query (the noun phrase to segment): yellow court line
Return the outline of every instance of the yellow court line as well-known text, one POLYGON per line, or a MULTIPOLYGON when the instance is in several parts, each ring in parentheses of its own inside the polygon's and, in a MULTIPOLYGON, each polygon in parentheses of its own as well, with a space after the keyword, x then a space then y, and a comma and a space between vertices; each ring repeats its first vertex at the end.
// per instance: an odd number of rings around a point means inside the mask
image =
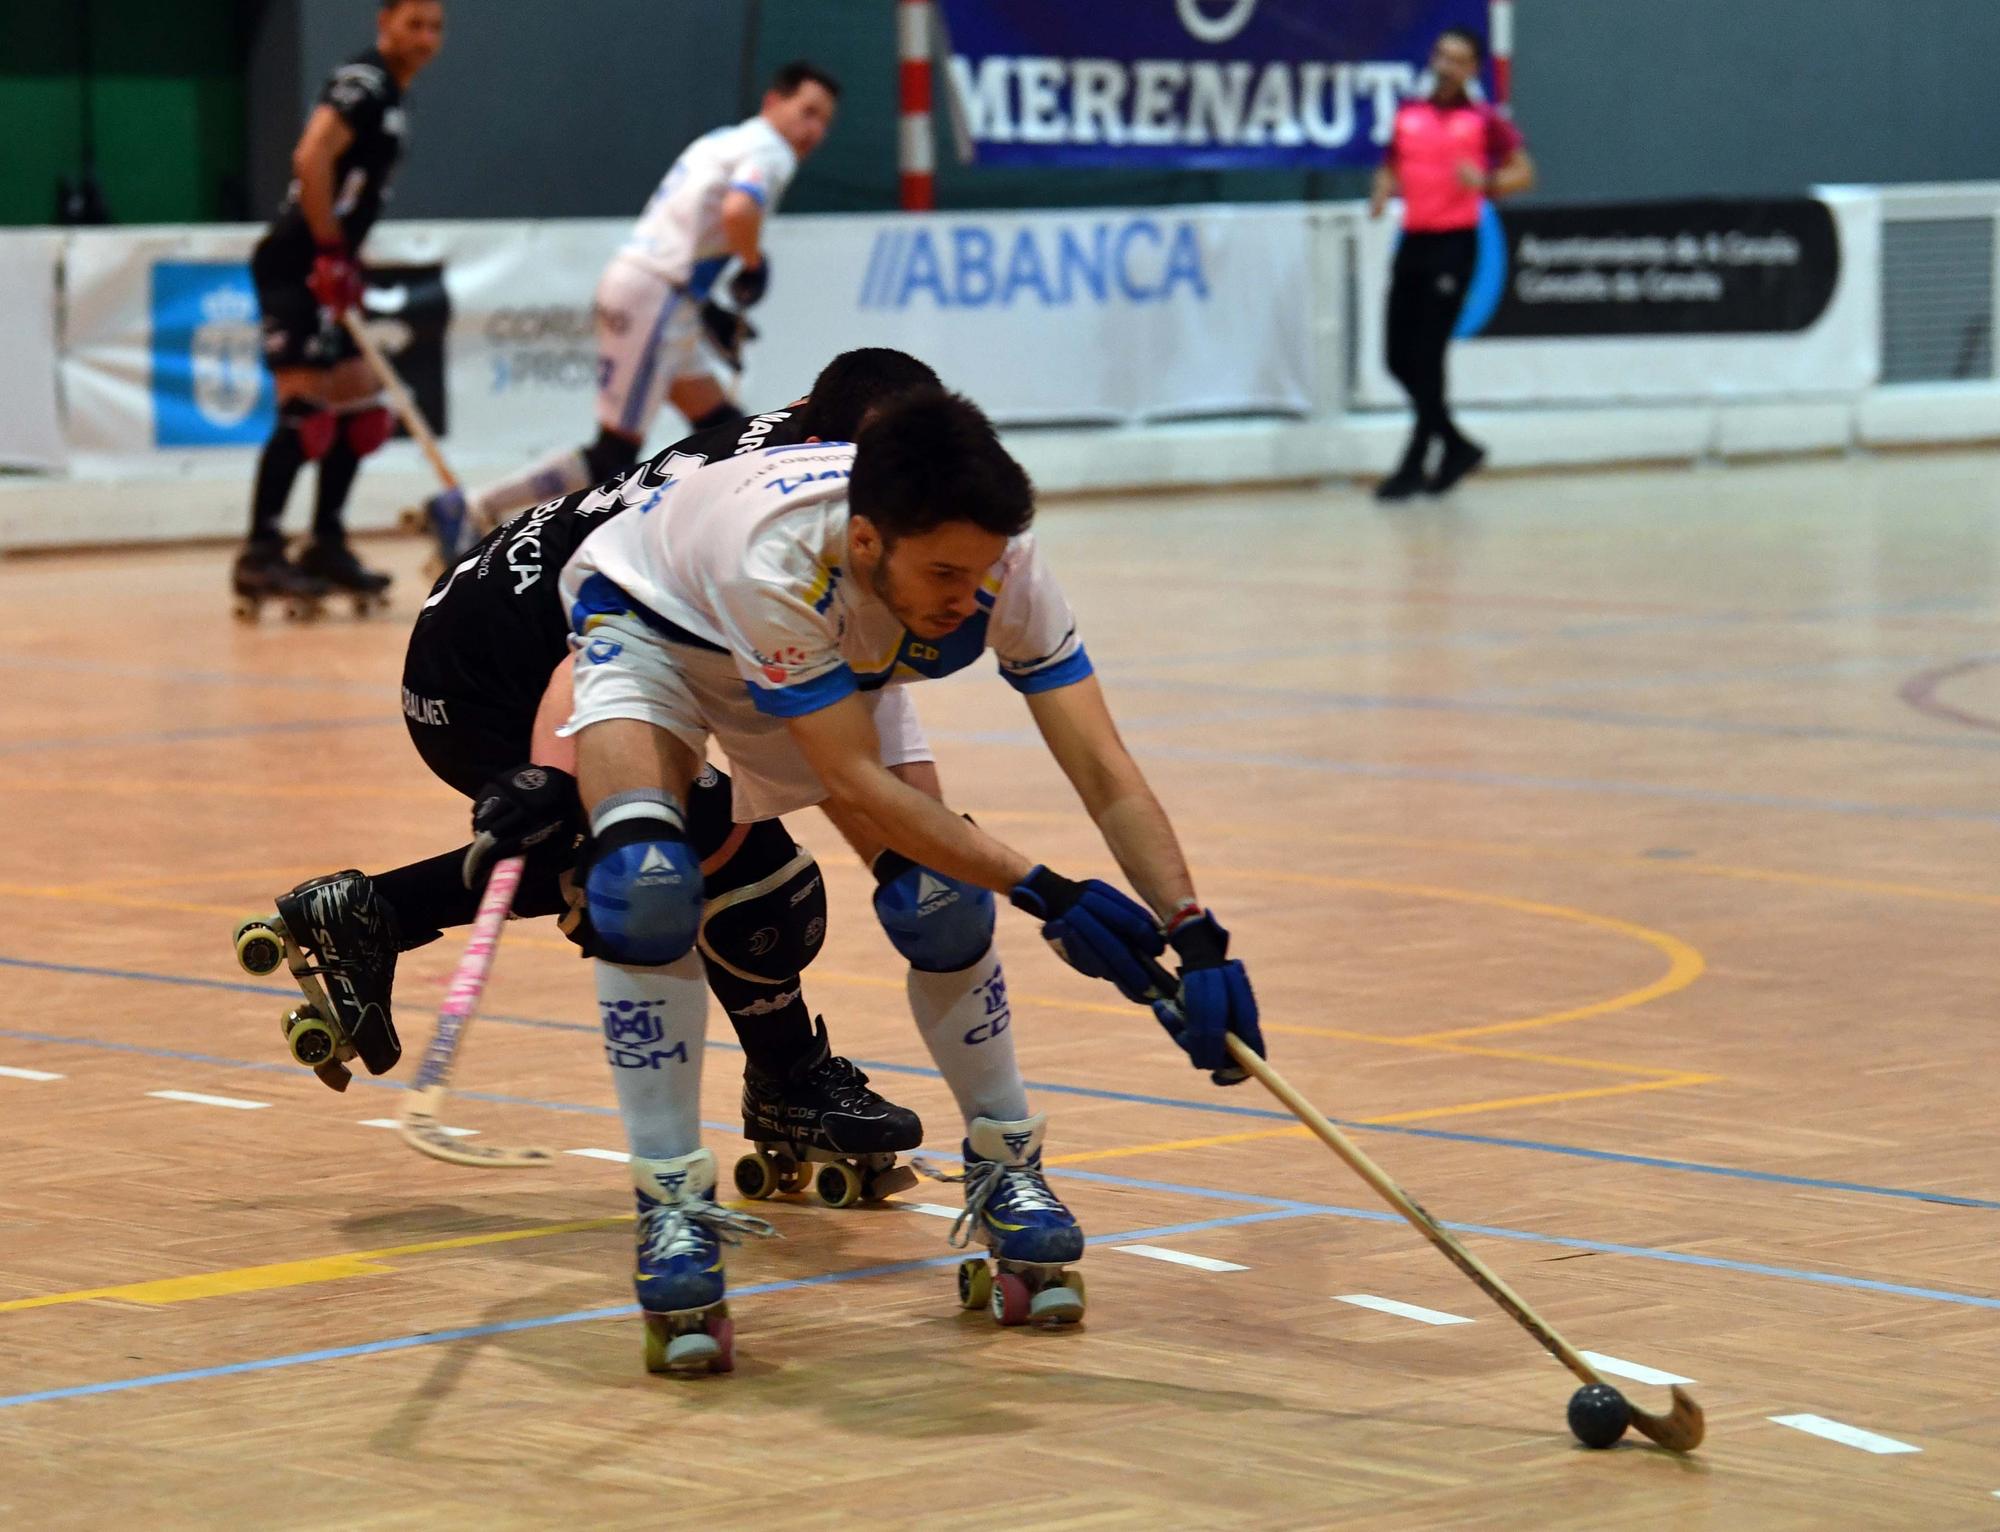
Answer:
MULTIPOLYGON (((1388 1126, 1535 1105, 1543 1105, 1715 1083, 1720 1076, 1681 1072, 1667 1078, 1557 1092, 1484 1100, 1355 1119, 1367 1125, 1388 1126)), ((1281 1127, 1135 1145, 1044 1157, 1047 1165, 1067 1165, 1175 1151, 1206 1148, 1310 1134, 1304 1126, 1296 1124, 1281 1127)))
POLYGON ((0 1302, 0 1313, 105 1299, 159 1305, 330 1281, 393 1270, 378 1263, 394 1258, 611 1228, 632 1222, 632 1214, 485 1234, 464 1236, 307 1260, 277 1263, 121 1285, 71 1291, 0 1302))

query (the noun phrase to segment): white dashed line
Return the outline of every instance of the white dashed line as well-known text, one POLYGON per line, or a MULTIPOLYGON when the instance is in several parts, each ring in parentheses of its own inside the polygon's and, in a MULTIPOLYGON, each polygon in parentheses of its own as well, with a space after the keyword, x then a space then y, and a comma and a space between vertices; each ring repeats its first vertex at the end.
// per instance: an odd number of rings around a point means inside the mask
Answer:
POLYGON ((933 1203, 913 1203, 897 1202, 890 1205, 909 1211, 931 1216, 955 1220, 960 1216, 961 1209, 933 1203))
POLYGON ((0 1077, 43 1082, 59 1080, 65 1078, 62 1074, 17 1067, 0 1066, 0 1077))
POLYGON ((1598 1371, 1649 1385, 1664 1386, 1693 1384, 1694 1379, 1600 1353, 1586 1350, 1578 1353, 1598 1371))
POLYGON ((146 1093, 151 1098, 240 1110, 257 1110, 267 1108, 271 1103, 237 1098, 173 1090, 159 1090, 146 1093))
POLYGON ((1817 1415, 1808 1413, 1768 1417, 1773 1422, 1844 1445, 1878 1455, 1884 1455, 1921 1452, 1919 1447, 1817 1415))
POLYGON ((618 1163, 628 1163, 631 1157, 627 1152, 597 1148, 566 1149, 565 1153, 575 1156, 618 1163))
POLYGON ((1468 1317, 1456 1315, 1369 1294, 1335 1295, 1337 1301, 1410 1319, 1427 1324, 1441 1326, 1475 1322, 1468 1317))
MULTIPOLYGON (((362 1119, 359 1125, 385 1129, 399 1129, 403 1126, 398 1119, 390 1118, 362 1119)), ((448 1137, 454 1138, 476 1136, 478 1130, 460 1127, 439 1126, 434 1130, 448 1137)))
POLYGON ((1141 1243, 1116 1245, 1110 1248, 1134 1255, 1212 1272, 1230 1272, 1248 1270, 1246 1266, 1213 1258, 1141 1243))

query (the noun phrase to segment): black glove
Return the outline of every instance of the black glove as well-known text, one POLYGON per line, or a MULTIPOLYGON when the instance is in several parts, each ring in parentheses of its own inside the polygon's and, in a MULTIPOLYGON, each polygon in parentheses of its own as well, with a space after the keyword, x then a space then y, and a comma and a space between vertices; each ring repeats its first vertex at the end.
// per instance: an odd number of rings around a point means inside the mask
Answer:
POLYGON ((743 366, 742 349, 745 344, 758 338, 758 332, 742 313, 724 307, 709 299, 704 300, 699 310, 699 317, 713 345, 732 370, 740 372, 743 366))
POLYGON ((1116 888, 1095 878, 1078 884, 1039 865, 1009 893, 1015 907, 1042 920, 1044 938, 1063 961, 1085 975, 1110 981, 1130 1000, 1145 1004, 1153 989, 1144 960, 1163 953, 1165 944, 1152 913, 1116 888))
POLYGON ((767 256, 753 266, 739 263, 728 284, 730 296, 738 309, 747 309, 756 305, 765 295, 768 288, 770 263, 767 256))
POLYGON ((1156 1016, 1197 1067, 1208 1070, 1217 1085, 1240 1084, 1247 1076, 1231 1057, 1225 1040, 1232 1032, 1261 1057, 1265 1056, 1257 1005, 1241 960, 1227 959, 1228 933, 1210 913, 1204 912, 1183 919, 1167 936, 1180 959, 1181 992, 1176 1000, 1157 1000, 1152 1004, 1156 1016))
POLYGON ((571 775, 550 767, 525 765, 487 783, 476 798, 472 818, 475 839, 465 856, 462 871, 465 884, 470 890, 482 887, 495 861, 522 854, 558 835, 577 836, 585 823, 577 783, 571 775))

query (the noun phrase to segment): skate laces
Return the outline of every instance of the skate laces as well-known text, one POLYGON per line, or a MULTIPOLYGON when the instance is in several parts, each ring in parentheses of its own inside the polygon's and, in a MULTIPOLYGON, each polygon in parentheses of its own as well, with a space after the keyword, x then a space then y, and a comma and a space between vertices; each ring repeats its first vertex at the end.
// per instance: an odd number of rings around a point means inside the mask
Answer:
POLYGON ((913 1162, 924 1173, 944 1183, 962 1183, 965 1188, 965 1207, 955 1220, 947 1240, 953 1248, 965 1248, 970 1242, 974 1223, 991 1203, 997 1202, 1015 1213, 1061 1213, 1062 1205, 1048 1187, 1038 1161, 1015 1167, 998 1161, 982 1160, 971 1165, 961 1174, 947 1173, 928 1160, 919 1159, 913 1162))
POLYGON ((741 1245, 745 1237, 780 1238, 777 1228, 766 1220, 701 1198, 678 1204, 655 1204, 643 1212, 642 1246, 644 1255, 657 1263, 697 1253, 704 1234, 725 1245, 741 1245))
POLYGON ((879 1098, 867 1087, 868 1076, 850 1060, 841 1056, 832 1055, 807 1072, 806 1079, 820 1087, 837 1106, 844 1108, 875 1105, 879 1098))

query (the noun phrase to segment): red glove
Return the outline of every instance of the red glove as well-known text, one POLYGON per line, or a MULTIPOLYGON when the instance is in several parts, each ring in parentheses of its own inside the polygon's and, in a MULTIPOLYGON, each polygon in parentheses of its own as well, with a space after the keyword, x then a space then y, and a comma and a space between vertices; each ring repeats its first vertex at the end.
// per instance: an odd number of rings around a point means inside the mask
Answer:
POLYGON ((360 303, 363 285, 359 269, 343 246, 329 245, 320 248, 307 284, 317 301, 337 317, 360 303))

